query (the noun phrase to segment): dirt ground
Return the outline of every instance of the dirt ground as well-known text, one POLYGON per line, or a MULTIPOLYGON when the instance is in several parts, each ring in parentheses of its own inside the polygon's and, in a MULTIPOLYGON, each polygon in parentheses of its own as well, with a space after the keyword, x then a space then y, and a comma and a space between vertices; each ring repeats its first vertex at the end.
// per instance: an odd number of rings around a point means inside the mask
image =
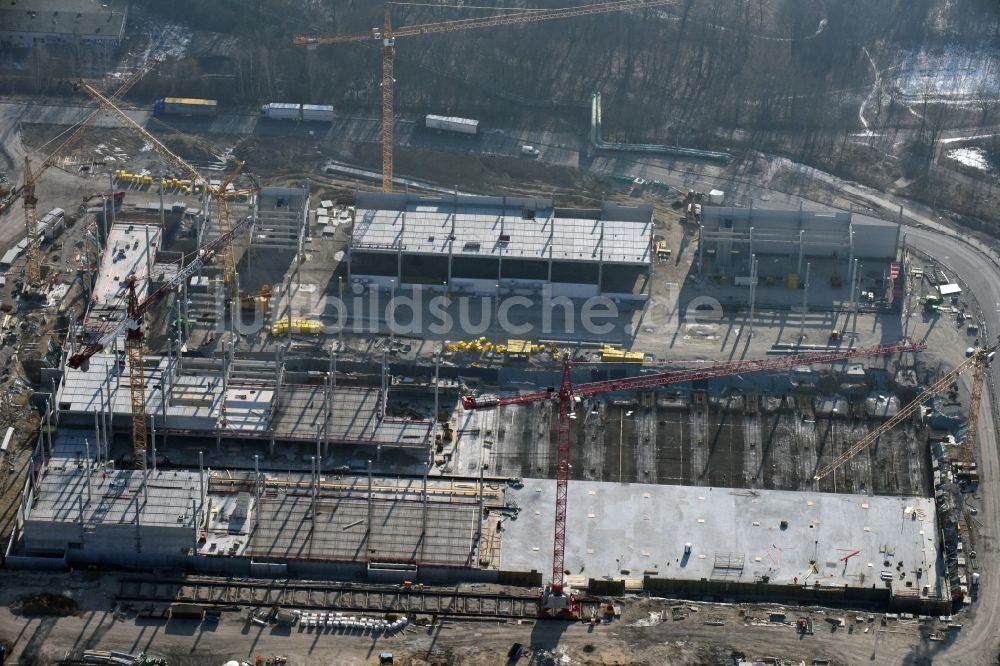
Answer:
POLYGON ((486 666, 506 663, 506 651, 514 641, 523 643, 527 653, 520 663, 592 666, 728 664, 734 651, 756 658, 775 657, 796 662, 830 658, 834 664, 872 664, 932 663, 921 656, 932 633, 946 635, 938 621, 892 620, 884 623, 881 615, 860 614, 764 605, 709 604, 650 598, 619 601, 623 608, 621 619, 594 627, 581 623, 542 622, 446 621, 429 628, 411 626, 401 635, 377 638, 301 628, 262 627, 245 623, 246 612, 226 612, 218 623, 137 618, 134 611, 112 612, 115 576, 96 576, 84 573, 41 575, 0 573, 0 639, 12 642, 14 663, 49 663, 85 649, 143 651, 168 658, 171 664, 216 665, 232 658, 253 661, 257 655, 286 655, 294 665, 373 664, 380 650, 393 651, 398 663, 411 666, 452 665, 486 666), (27 591, 45 586, 52 593, 66 592, 80 604, 80 613, 69 617, 26 617, 11 610, 11 604, 27 591), (814 635, 800 635, 794 625, 799 616, 813 619, 814 635), (846 626, 837 629, 826 618, 845 618, 846 626), (784 621, 769 621, 776 610, 786 614, 784 621))

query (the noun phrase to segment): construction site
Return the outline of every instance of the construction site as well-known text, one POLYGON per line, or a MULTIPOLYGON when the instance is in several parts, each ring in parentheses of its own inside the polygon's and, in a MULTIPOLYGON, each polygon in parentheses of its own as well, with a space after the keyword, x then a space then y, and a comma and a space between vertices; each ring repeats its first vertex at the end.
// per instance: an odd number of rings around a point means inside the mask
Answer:
MULTIPOLYGON (((207 167, 126 111, 122 98, 156 63, 140 67, 108 89, 81 79, 74 93, 94 106, 48 153, 24 161, 21 182, 1 202, 7 227, 20 225, 3 258, 4 416, 4 492, 13 505, 3 563, 18 572, 119 571, 117 602, 204 611, 241 604, 259 625, 281 623, 279 607, 403 614, 590 622, 613 617, 622 598, 664 598, 735 605, 774 603, 947 618, 979 600, 980 449, 993 441, 992 422, 979 417, 994 350, 983 305, 949 264, 909 244, 903 217, 790 205, 735 205, 723 190, 680 189, 668 198, 638 189, 600 194, 590 205, 531 187, 478 194, 398 182, 393 170, 392 62, 395 38, 491 25, 390 27, 381 34, 383 107, 381 188, 345 177, 338 185, 269 180, 231 151, 207 167), (36 186, 72 152, 101 114, 144 147, 133 155, 87 162, 84 197, 40 201, 36 186), (321 593, 281 591, 305 580, 321 593)), ((540 10, 517 19, 525 23, 576 15, 565 10, 540 10)), ((301 47, 361 39, 296 37, 301 47)), ((642 149, 599 139, 601 151, 642 149)))

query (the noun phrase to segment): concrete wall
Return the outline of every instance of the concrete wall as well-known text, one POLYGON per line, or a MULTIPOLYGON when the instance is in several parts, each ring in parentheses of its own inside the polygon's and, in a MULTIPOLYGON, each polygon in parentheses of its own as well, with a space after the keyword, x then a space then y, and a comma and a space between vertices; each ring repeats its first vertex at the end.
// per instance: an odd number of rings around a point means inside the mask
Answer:
POLYGON ((702 600, 705 596, 760 600, 774 600, 787 604, 789 600, 797 600, 808 604, 841 607, 884 609, 889 611, 912 612, 923 614, 948 614, 953 611, 950 600, 900 596, 893 596, 889 589, 882 587, 824 587, 789 585, 778 585, 759 582, 741 582, 710 580, 680 580, 646 576, 642 585, 646 592, 660 596, 674 595, 685 598, 702 600))
POLYGON ((33 521, 29 518, 24 525, 24 548, 27 554, 42 553, 62 553, 74 548, 84 552, 136 552, 137 547, 141 547, 143 553, 179 553, 184 549, 192 548, 195 542, 193 529, 190 525, 174 527, 147 525, 138 529, 139 539, 137 545, 137 531, 134 523, 103 524, 95 526, 85 526, 82 535, 79 523, 33 521))
POLYGON ((583 299, 599 295, 599 287, 595 284, 565 283, 553 282, 551 285, 551 294, 553 298, 563 296, 563 297, 583 299))
POLYGON ((853 219, 853 226, 855 233, 855 256, 859 258, 882 259, 895 257, 900 237, 901 229, 899 225, 888 223, 865 216, 855 215, 853 219))
POLYGON ((282 578, 370 582, 379 582, 409 580, 428 584, 495 583, 502 579, 514 584, 518 581, 530 586, 536 586, 542 577, 536 572, 509 572, 441 567, 419 567, 415 575, 407 571, 405 578, 393 576, 391 572, 381 571, 369 573, 364 563, 345 563, 297 560, 286 561, 287 567, 273 568, 272 564, 243 557, 209 557, 167 553, 137 553, 124 551, 108 551, 90 552, 72 548, 64 558, 47 558, 18 555, 6 560, 9 567, 32 570, 57 570, 72 566, 95 566, 101 568, 118 567, 138 571, 173 569, 187 572, 238 577, 267 577, 268 573, 279 573, 282 578))
POLYGON ((853 257, 874 259, 891 259, 895 257, 900 231, 898 224, 847 212, 808 212, 705 206, 701 220, 704 244, 716 250, 716 261, 727 264, 730 250, 746 253, 751 251, 758 255, 797 255, 801 238, 803 256, 847 258, 851 253, 853 231, 853 257))

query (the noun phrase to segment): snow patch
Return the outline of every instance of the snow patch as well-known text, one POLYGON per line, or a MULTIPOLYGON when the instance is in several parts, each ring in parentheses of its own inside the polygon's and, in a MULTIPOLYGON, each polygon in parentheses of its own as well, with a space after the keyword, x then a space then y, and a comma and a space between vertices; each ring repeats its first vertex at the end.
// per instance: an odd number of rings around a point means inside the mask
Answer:
POLYGON ((958 148, 948 151, 947 157, 969 167, 987 172, 992 170, 992 166, 986 153, 983 149, 976 147, 965 147, 963 148, 958 148))
POLYGON ((1000 99, 1000 49, 973 49, 955 46, 935 50, 904 53, 897 63, 898 71, 894 81, 895 88, 905 98, 920 100, 926 97, 934 101, 951 102, 1000 99))

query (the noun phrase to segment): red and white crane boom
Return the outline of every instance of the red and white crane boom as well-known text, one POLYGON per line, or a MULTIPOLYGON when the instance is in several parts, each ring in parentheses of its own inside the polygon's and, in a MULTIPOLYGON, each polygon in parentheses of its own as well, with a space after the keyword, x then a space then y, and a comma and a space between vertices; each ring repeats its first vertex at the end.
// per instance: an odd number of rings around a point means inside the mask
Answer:
POLYGON ((703 367, 663 372, 634 377, 573 385, 571 379, 572 364, 568 361, 563 364, 561 384, 558 391, 543 391, 511 396, 463 396, 462 403, 466 410, 491 408, 508 405, 521 405, 554 400, 559 403, 559 418, 557 442, 556 493, 552 576, 550 586, 543 595, 539 613, 541 617, 559 619, 579 619, 580 605, 572 595, 564 593, 566 520, 568 501, 568 484, 570 473, 570 414, 574 397, 618 391, 629 391, 719 377, 791 368, 803 365, 831 363, 842 360, 923 350, 927 345, 920 343, 901 343, 848 350, 810 353, 765 359, 743 360, 711 364, 703 367))
POLYGON ((246 217, 228 232, 216 238, 198 252, 198 256, 185 266, 173 277, 164 283, 144 299, 131 306, 123 319, 105 331, 99 339, 85 346, 66 361, 68 366, 75 369, 81 367, 85 361, 109 345, 114 339, 130 330, 137 330, 141 325, 141 319, 149 310, 167 294, 194 274, 214 257, 218 250, 246 230, 252 224, 252 218, 246 217))

